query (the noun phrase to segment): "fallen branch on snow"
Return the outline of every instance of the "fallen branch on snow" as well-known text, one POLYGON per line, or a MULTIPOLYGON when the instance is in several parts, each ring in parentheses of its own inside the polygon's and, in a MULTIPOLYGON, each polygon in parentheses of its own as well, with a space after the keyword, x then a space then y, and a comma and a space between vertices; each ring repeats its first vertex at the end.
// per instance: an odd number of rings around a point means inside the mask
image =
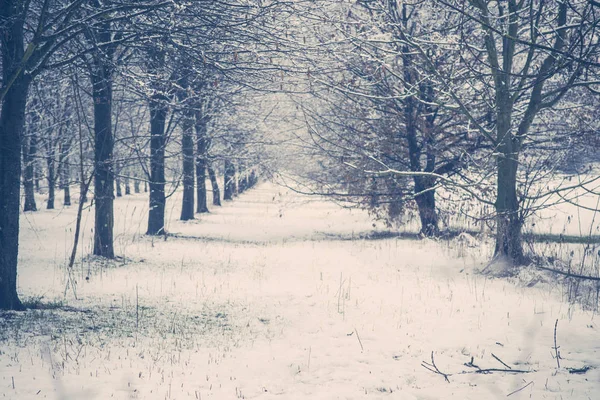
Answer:
POLYGON ((431 357, 431 364, 427 362, 423 361, 421 365, 426 369, 430 371, 440 375, 443 376, 446 382, 450 383, 449 378, 447 378, 451 375, 441 372, 439 369, 436 365, 434 359, 434 353, 432 350, 431 357))
POLYGON ((569 272, 562 271, 560 270, 547 267, 540 266, 536 266, 536 268, 556 273, 564 276, 585 280, 600 281, 600 277, 598 277, 583 275, 576 274, 569 272))

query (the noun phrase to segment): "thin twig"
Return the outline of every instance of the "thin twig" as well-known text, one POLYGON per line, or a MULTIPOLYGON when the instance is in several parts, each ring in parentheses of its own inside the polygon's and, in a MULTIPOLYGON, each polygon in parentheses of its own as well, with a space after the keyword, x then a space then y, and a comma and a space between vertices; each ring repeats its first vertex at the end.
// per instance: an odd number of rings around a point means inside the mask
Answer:
POLYGON ((529 383, 522 387, 508 394, 507 397, 508 397, 526 388, 532 384, 533 384, 533 381, 530 381, 529 383))
POLYGON ((354 330, 356 333, 357 338, 361 347, 361 350, 364 351, 364 348, 358 332, 355 327, 354 330))
POLYGON ((515 373, 528 373, 537 372, 534 370, 525 370, 511 369, 491 368, 487 368, 485 369, 481 369, 474 371, 466 371, 463 373, 478 373, 487 374, 495 372, 515 373))
POLYGON ((491 353, 492 357, 494 357, 496 360, 509 369, 512 369, 512 367, 511 367, 505 363, 495 355, 496 354, 491 353))
POLYGON ((559 348, 557 345, 557 331, 558 319, 556 319, 554 330, 554 343, 555 357, 557 362, 557 366, 559 370, 560 368, 560 354, 558 350, 559 348))

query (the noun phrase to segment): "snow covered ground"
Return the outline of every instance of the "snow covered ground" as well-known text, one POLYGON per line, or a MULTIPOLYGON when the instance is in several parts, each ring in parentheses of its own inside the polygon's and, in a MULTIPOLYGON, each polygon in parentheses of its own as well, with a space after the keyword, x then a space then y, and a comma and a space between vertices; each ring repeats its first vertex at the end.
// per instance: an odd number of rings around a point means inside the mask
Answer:
POLYGON ((93 210, 85 210, 82 246, 72 277, 77 281, 75 293, 67 284, 65 268, 74 230, 75 208, 24 214, 22 220, 19 285, 23 297, 50 305, 61 300, 63 307, 0 315, 0 398, 20 399, 409 399, 600 399, 600 328, 594 314, 561 302, 560 293, 545 286, 528 287, 506 280, 489 278, 474 272, 489 258, 489 244, 458 238, 451 242, 363 238, 377 228, 364 212, 346 210, 316 198, 302 197, 267 182, 195 221, 179 222, 179 198, 168 200, 168 239, 145 237, 147 200, 143 194, 116 199, 116 252, 123 257, 112 263, 90 257, 93 210), (556 320, 561 369, 557 368, 553 339, 556 320), (483 369, 523 370, 528 373, 495 372, 479 373, 469 362, 483 369), (423 367, 422 362, 432 363, 432 352, 436 366, 448 379, 423 367), (567 368, 592 367, 585 374, 571 374, 567 368))

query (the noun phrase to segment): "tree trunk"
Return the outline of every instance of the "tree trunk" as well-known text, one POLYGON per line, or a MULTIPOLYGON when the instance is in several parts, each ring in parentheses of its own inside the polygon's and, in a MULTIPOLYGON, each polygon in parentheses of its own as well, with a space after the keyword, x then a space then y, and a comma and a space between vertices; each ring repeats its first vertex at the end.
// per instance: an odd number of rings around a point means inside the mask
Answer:
MULTIPOLYGON (((19 299, 17 292, 17 274, 19 231, 20 188, 21 168, 21 148, 25 117, 26 103, 30 82, 28 76, 19 74, 7 91, 1 105, 0 122, 0 295, 0 309, 7 310, 22 310, 23 306, 19 299)), ((23 40, 23 20, 18 16, 13 15, 10 19, 3 21, 3 33, 1 50, 2 56, 2 77, 4 84, 15 74, 20 66, 20 60, 24 57, 23 40)), ((0 11, 0 15, 5 18, 5 13, 10 16, 16 6, 9 3, 10 10, 4 9, 0 11)))
POLYGON ((70 185, 70 173, 69 156, 71 149, 71 144, 68 138, 63 145, 61 152, 61 163, 60 174, 61 186, 64 192, 64 197, 63 206, 71 206, 70 185))
MULTIPOLYGON (((421 225, 421 234, 427 237, 434 237, 439 235, 439 224, 437 211, 435 207, 435 197, 434 182, 432 179, 422 176, 413 176, 415 199, 418 209, 421 225)), ((417 120, 416 115, 417 111, 415 98, 411 96, 407 98, 405 102, 404 115, 406 130, 406 138, 408 145, 410 168, 414 172, 421 172, 424 170, 428 172, 432 172, 435 165, 435 156, 428 154, 426 167, 423 169, 421 162, 422 151, 417 139, 417 120)), ((408 72, 405 72, 405 78, 409 83, 412 79, 408 72)))
MULTIPOLYGON (((165 132, 165 122, 167 114, 167 105, 159 98, 153 98, 150 102, 151 157, 150 158, 150 208, 148 218, 148 235, 165 235, 165 207, 166 203, 165 192, 165 147, 166 143, 165 132)), ((136 178, 134 185, 136 193, 139 193, 139 182, 136 178)))
POLYGON ((240 175, 240 168, 234 164, 232 164, 233 182, 233 196, 236 197, 240 194, 240 187, 239 183, 240 175))
POLYGON ((48 188, 48 192, 47 209, 55 209, 55 184, 56 180, 55 171, 55 166, 54 168, 55 161, 48 158, 48 172, 47 176, 48 188))
POLYGON ((183 165, 183 196, 182 203, 181 220, 189 220, 194 219, 194 150, 193 129, 194 129, 193 114, 187 110, 182 123, 182 143, 183 165))
POLYGON ((41 190, 40 181, 42 178, 43 172, 41 167, 37 160, 38 159, 32 158, 32 162, 34 165, 34 182, 35 190, 37 193, 41 193, 41 190))
POLYGON ((55 191, 56 175, 55 166, 56 162, 55 153, 55 145, 51 131, 48 134, 46 145, 46 156, 47 176, 48 190, 47 209, 55 209, 55 191))
POLYGON ((234 193, 235 168, 232 162, 228 160, 225 160, 224 175, 224 193, 223 200, 232 200, 234 193))
POLYGON ((497 190, 496 208, 497 218, 497 226, 495 256, 507 258, 513 265, 523 265, 526 261, 522 245, 522 219, 519 214, 519 204, 517 196, 517 179, 518 161, 516 153, 506 152, 503 151, 498 157, 497 190))
POLYGON ((207 145, 206 130, 207 128, 206 121, 201 112, 196 111, 195 127, 196 133, 197 150, 196 159, 196 192, 197 198, 196 213, 208 213, 207 201, 206 178, 206 161, 207 145))
POLYGON ((115 181, 116 197, 122 197, 122 192, 119 174, 117 172, 115 175, 115 181))
POLYGON ((98 61, 92 76, 94 108, 95 148, 95 168, 94 173, 95 195, 95 218, 94 247, 93 254, 108 258, 114 258, 113 237, 114 215, 113 215, 114 193, 113 153, 114 143, 112 132, 112 73, 109 66, 105 65, 102 61, 98 61))
POLYGON ((245 164, 240 162, 238 170, 238 193, 244 193, 247 188, 247 180, 245 168, 245 164))
POLYGON ((68 180, 64 183, 63 187, 64 195, 64 200, 63 205, 66 206, 71 206, 72 202, 71 204, 70 186, 68 180))
POLYGON ((519 202, 517 196, 517 178, 519 151, 518 141, 511 132, 512 126, 512 103, 510 99, 511 94, 502 88, 509 87, 509 77, 506 77, 504 82, 497 83, 496 91, 497 129, 498 152, 497 161, 497 184, 496 213, 497 225, 495 253, 496 258, 505 258, 513 265, 520 265, 525 263, 525 259, 521 239, 522 221, 519 214, 519 202))
POLYGON ((35 149, 36 147, 34 143, 36 139, 33 135, 28 138, 23 138, 23 147, 22 147, 24 167, 24 175, 23 180, 25 199, 23 211, 37 211, 37 208, 35 200, 34 181, 34 164, 33 160, 35 156, 35 149))
POLYGON ((130 180, 129 175, 126 175, 124 179, 125 196, 126 195, 130 195, 131 193, 130 180))
POLYGON ((432 189, 434 186, 433 182, 429 179, 422 177, 414 177, 415 193, 415 200, 417 204, 421 225, 421 234, 427 237, 434 237, 439 236, 439 223, 435 200, 435 191, 432 189))
POLYGON ((214 170, 210 162, 207 163, 207 168, 209 176, 211 182, 212 192, 213 205, 217 206, 221 206, 220 195, 220 191, 217 178, 214 170))
POLYGON ((140 192, 140 183, 139 178, 137 173, 135 173, 134 176, 134 193, 139 194, 140 192))

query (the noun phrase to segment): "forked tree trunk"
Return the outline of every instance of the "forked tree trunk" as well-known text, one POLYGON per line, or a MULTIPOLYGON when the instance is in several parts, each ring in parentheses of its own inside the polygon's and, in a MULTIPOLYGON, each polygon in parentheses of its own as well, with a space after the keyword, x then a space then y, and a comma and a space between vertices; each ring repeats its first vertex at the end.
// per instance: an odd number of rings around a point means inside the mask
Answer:
POLYGON ((194 128, 193 115, 190 111, 186 111, 182 123, 182 144, 183 166, 183 194, 182 203, 181 220, 189 220, 194 219, 194 147, 193 130, 194 128))
POLYGON ((497 119, 496 132, 498 144, 497 169, 497 178, 496 219, 497 225, 495 253, 495 258, 505 258, 512 265, 522 265, 525 261, 521 238, 522 222, 519 213, 519 203, 517 195, 517 180, 519 149, 519 143, 512 133, 512 107, 511 94, 503 88, 509 87, 509 76, 500 75, 497 85, 496 104, 497 119))
POLYGON ((217 206, 221 206, 220 194, 220 190, 215 172, 210 162, 207 163, 207 168, 209 176, 211 183, 212 191, 212 195, 213 205, 217 206))
MULTIPOLYGON (((150 102, 151 155, 150 160, 150 207, 148 217, 148 235, 161 235, 165 234, 165 207, 166 203, 165 192, 165 147, 166 143, 165 132, 165 123, 168 109, 166 105, 161 98, 153 98, 150 102)), ((134 183, 134 190, 139 194, 139 180, 136 179, 134 183)))

